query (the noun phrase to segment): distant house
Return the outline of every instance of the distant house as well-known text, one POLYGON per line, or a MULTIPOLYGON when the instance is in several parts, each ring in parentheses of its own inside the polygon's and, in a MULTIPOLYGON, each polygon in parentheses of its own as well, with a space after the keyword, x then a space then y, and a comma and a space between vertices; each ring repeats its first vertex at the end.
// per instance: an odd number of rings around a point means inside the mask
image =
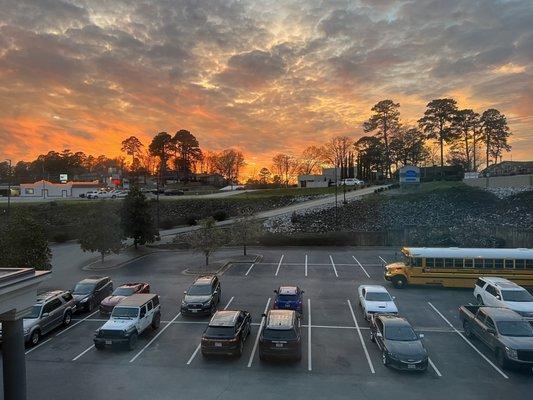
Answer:
POLYGON ((357 177, 357 172, 356 165, 352 167, 336 168, 323 168, 322 174, 318 175, 299 175, 297 179, 299 187, 327 187, 331 185, 335 185, 335 182, 339 182, 345 178, 353 178, 357 177))
POLYGON ((299 176, 298 177, 298 186, 301 187, 313 188, 316 187, 326 187, 330 186, 328 181, 324 175, 301 175, 299 176))
POLYGON ((84 194, 92 190, 97 190, 102 186, 98 181, 86 182, 53 183, 45 180, 43 180, 33 183, 25 183, 20 185, 20 196, 28 198, 34 197, 37 198, 66 198, 79 197, 80 194, 84 194))
POLYGON ((499 163, 491 165, 483 170, 482 173, 485 176, 495 177, 496 176, 524 175, 533 174, 533 161, 504 161, 499 163))

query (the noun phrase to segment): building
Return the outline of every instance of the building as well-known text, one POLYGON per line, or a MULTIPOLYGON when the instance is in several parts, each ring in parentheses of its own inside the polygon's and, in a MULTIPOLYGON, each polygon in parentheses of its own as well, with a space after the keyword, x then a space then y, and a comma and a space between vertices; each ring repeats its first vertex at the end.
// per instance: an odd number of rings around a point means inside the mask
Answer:
POLYGON ((329 186, 329 182, 324 175, 302 175, 298 176, 298 186, 301 187, 313 188, 318 187, 327 187, 329 186))
POLYGON ((491 165, 482 171, 482 175, 488 177, 502 176, 521 175, 533 174, 533 161, 505 161, 495 164, 491 165))
POLYGON ((20 184, 20 196, 27 198, 65 198, 80 197, 80 194, 84 194, 92 190, 96 190, 103 186, 97 181, 85 182, 54 183, 44 180, 33 183, 20 184))
POLYGON ((345 178, 353 178, 357 177, 357 170, 355 165, 351 167, 335 168, 322 168, 322 175, 299 175, 297 179, 298 179, 298 187, 327 187, 333 185, 334 187, 335 182, 339 182, 345 178))

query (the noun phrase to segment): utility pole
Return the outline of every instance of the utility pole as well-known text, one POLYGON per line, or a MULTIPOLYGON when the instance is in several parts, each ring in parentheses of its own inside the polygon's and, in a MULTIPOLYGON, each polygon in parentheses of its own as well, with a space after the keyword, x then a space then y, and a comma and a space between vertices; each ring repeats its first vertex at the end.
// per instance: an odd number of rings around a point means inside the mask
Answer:
POLYGON ((337 163, 335 163, 335 170, 334 168, 335 176, 335 219, 336 225, 338 222, 338 186, 337 167, 337 163))
POLYGON ((12 163, 11 159, 6 159, 6 162, 7 160, 9 164, 8 175, 8 193, 7 212, 7 218, 9 224, 10 211, 10 207, 11 189, 11 179, 12 163))
POLYGON ((156 220, 157 228, 158 233, 159 233, 160 219, 160 209, 159 198, 161 171, 161 167, 160 167, 158 172, 156 188, 156 192, 157 214, 156 220))

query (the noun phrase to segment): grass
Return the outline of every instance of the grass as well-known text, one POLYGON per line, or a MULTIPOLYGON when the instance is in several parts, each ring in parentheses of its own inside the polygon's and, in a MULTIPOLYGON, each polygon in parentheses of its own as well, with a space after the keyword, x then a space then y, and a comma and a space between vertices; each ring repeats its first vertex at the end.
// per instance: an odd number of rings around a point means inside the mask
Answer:
MULTIPOLYGON (((287 188, 265 189, 239 194, 230 197, 232 198, 241 199, 259 198, 278 197, 291 197, 310 196, 327 195, 335 193, 335 187, 327 187, 323 188, 287 188)), ((338 193, 342 193, 344 188, 340 187, 338 189, 338 193)), ((346 190, 347 192, 352 190, 352 187, 347 187, 346 190)))

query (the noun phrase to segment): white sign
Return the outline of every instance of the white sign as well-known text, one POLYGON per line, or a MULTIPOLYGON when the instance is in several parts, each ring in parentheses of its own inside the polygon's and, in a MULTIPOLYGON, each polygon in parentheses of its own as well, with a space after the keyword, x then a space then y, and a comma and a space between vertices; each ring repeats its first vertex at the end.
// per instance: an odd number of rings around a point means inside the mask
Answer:
POLYGON ((66 183, 68 180, 68 175, 66 174, 60 174, 60 182, 62 183, 66 183))

